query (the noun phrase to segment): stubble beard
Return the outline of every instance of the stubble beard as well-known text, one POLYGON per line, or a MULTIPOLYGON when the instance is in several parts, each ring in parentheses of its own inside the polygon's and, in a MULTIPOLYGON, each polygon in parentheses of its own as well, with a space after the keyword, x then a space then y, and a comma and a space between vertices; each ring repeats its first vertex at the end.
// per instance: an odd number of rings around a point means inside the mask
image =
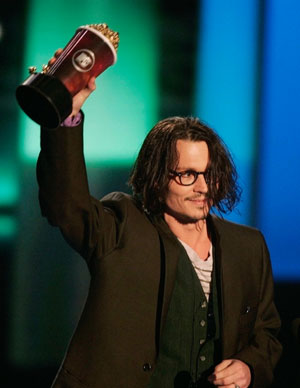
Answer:
POLYGON ((207 204, 201 208, 201 214, 198 216, 194 216, 187 214, 178 212, 168 208, 166 209, 166 213, 176 219, 179 223, 184 224, 192 224, 197 223, 197 222, 206 220, 210 210, 207 204))

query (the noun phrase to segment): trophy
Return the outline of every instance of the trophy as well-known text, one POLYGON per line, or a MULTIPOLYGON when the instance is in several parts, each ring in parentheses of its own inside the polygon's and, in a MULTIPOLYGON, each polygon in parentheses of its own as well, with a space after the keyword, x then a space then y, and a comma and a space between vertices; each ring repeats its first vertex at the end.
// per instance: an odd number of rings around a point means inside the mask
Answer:
POLYGON ((107 25, 103 24, 93 24, 79 27, 71 39, 53 65, 44 65, 41 73, 36 73, 36 67, 29 67, 30 76, 21 84, 17 87, 16 96, 19 105, 28 116, 37 123, 48 128, 57 128, 61 122, 65 120, 72 112, 72 97, 86 86, 91 77, 96 77, 116 62, 119 39, 119 34, 109 29, 107 25))

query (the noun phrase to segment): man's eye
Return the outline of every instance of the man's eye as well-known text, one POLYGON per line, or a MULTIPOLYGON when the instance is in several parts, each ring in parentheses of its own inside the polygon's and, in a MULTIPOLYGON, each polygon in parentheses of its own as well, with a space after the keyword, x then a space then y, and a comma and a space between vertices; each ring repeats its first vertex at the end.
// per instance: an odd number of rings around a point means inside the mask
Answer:
POLYGON ((192 171, 184 171, 186 172, 182 172, 181 175, 181 176, 186 178, 190 177, 194 175, 192 171))

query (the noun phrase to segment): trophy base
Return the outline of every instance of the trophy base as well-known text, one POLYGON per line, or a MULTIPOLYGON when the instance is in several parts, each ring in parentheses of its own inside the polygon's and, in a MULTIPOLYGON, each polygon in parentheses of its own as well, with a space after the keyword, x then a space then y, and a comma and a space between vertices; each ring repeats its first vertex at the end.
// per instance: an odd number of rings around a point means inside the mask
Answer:
POLYGON ((72 110, 72 97, 68 90, 60 80, 54 77, 41 73, 34 73, 24 81, 21 85, 17 87, 16 94, 17 101, 24 112, 34 121, 44 127, 49 128, 57 128, 63 120, 71 114, 72 110))

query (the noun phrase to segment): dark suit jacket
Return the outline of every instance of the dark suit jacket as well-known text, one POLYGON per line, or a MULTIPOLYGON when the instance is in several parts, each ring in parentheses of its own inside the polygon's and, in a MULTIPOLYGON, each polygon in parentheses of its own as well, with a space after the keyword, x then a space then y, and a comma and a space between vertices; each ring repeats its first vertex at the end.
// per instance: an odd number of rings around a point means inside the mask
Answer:
MULTIPOLYGON (((40 201, 42 212, 51 224, 59 227, 68 243, 81 254, 86 261, 91 275, 90 290, 84 310, 68 349, 62 366, 54 383, 54 387, 93 388, 101 387, 138 388, 146 387, 156 363, 158 348, 158 339, 164 323, 175 279, 179 248, 178 241, 161 218, 150 219, 130 196, 120 193, 114 193, 99 201, 90 196, 88 186, 82 148, 82 126, 72 128, 60 128, 55 131, 41 131, 41 151, 38 163, 38 180, 40 187, 40 201)), ((273 300, 273 283, 268 251, 261 233, 256 230, 231 223, 213 216, 209 218, 214 235, 215 254, 218 259, 218 282, 221 304, 222 358, 238 358, 250 365, 253 375, 253 387, 260 388, 267 387, 272 380, 273 370, 282 349, 275 336, 281 324, 273 300)))

